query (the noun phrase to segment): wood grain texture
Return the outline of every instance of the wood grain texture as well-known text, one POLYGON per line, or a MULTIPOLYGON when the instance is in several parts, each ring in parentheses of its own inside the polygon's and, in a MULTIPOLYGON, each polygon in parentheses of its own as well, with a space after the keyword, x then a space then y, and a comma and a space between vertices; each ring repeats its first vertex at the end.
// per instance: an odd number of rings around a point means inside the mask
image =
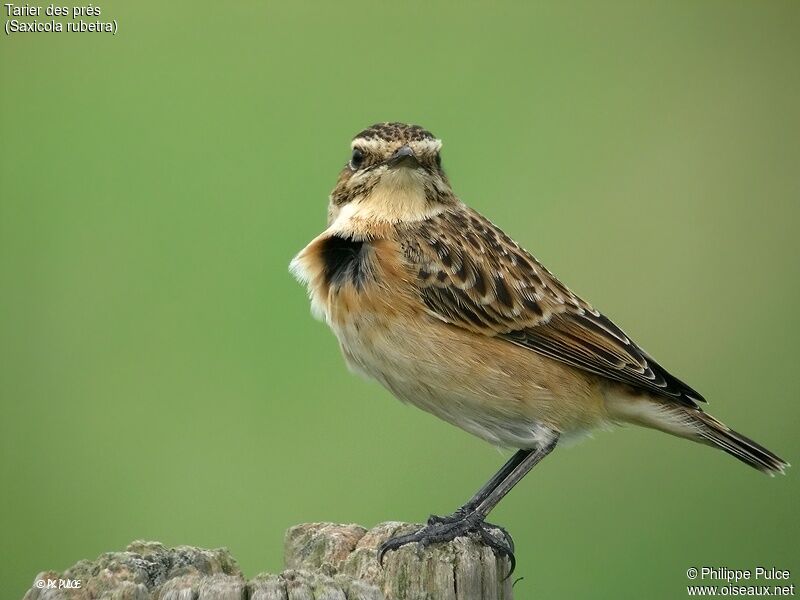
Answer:
POLYGON ((287 531, 284 544, 286 570, 278 574, 259 574, 248 581, 227 549, 210 550, 186 546, 169 548, 157 542, 133 541, 124 551, 104 553, 94 561, 82 560, 63 572, 47 571, 38 574, 23 600, 413 600, 512 600, 511 580, 503 580, 510 566, 507 559, 496 556, 492 550, 469 538, 459 538, 450 543, 423 548, 411 545, 387 554, 382 568, 376 561, 376 548, 390 536, 414 531, 420 525, 388 522, 368 530, 360 526, 317 523, 297 525, 287 531), (79 589, 46 589, 36 582, 80 580, 79 589))

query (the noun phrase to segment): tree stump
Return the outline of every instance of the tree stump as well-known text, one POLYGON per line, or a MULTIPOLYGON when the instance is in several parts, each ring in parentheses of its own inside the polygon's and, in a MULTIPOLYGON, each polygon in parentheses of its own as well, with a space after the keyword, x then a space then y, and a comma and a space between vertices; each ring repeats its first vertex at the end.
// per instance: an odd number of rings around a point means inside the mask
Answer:
POLYGON ((314 523, 297 525, 287 531, 284 544, 285 570, 279 574, 260 574, 247 581, 227 549, 210 550, 186 546, 168 548, 157 542, 134 541, 124 551, 103 554, 94 561, 82 560, 63 572, 46 571, 38 574, 23 600, 500 600, 512 600, 511 580, 506 578, 511 563, 476 540, 466 537, 424 548, 414 544, 386 554, 382 567, 376 560, 376 548, 391 536, 415 531, 420 525, 388 522, 367 530, 361 526, 314 523))

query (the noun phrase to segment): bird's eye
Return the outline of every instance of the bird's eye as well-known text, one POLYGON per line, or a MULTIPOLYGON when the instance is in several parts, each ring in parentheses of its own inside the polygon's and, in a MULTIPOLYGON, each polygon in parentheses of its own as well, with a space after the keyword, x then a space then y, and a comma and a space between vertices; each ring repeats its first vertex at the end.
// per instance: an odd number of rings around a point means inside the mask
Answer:
POLYGON ((435 156, 435 160, 437 168, 441 168, 441 157, 440 153, 437 152, 435 156))
POLYGON ((363 165, 364 159, 364 155, 363 151, 358 148, 354 148, 352 154, 350 164, 351 168, 355 170, 359 169, 363 165))

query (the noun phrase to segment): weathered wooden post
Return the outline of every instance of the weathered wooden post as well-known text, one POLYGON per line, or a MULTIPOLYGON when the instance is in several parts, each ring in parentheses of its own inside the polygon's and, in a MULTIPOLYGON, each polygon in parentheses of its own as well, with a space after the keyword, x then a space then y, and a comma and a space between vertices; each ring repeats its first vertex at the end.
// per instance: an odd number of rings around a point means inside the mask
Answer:
POLYGON ((94 561, 82 560, 62 573, 46 571, 38 575, 23 600, 263 600, 512 600, 511 580, 504 578, 510 567, 509 561, 471 538, 459 538, 447 544, 437 544, 426 548, 410 545, 386 554, 382 568, 376 560, 376 548, 392 535, 414 531, 419 525, 388 522, 367 530, 361 526, 318 523, 297 525, 287 531, 285 539, 285 570, 279 574, 260 574, 247 581, 226 549, 209 550, 184 546, 169 549, 157 542, 132 542, 125 551, 103 554, 94 561))

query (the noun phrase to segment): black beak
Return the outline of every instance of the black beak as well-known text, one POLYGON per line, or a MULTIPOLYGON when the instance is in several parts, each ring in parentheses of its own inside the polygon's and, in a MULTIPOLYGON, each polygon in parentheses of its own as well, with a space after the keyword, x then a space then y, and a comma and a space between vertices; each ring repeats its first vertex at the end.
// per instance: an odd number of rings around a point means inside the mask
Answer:
POLYGON ((389 167, 407 166, 412 168, 417 167, 419 163, 413 150, 408 145, 404 145, 397 150, 386 162, 389 167))

